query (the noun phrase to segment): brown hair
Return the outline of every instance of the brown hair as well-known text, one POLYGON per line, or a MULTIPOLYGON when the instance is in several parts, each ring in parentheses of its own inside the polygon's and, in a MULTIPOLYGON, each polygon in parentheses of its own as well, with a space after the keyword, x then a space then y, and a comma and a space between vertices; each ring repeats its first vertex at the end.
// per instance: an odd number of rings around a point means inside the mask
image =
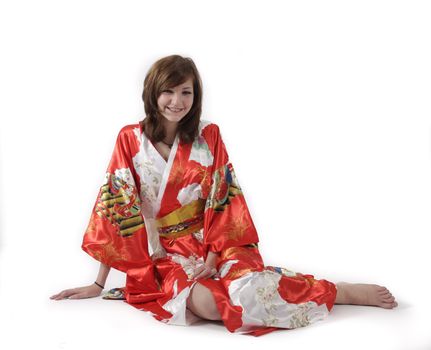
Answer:
POLYGON ((153 64, 145 77, 142 97, 146 116, 140 123, 141 129, 152 142, 157 142, 163 140, 166 135, 162 122, 163 115, 159 112, 157 100, 160 95, 165 89, 169 89, 181 84, 191 78, 193 81, 193 104, 189 112, 178 124, 178 131, 181 142, 190 143, 198 136, 198 129, 202 108, 202 82, 198 71, 192 59, 187 57, 183 57, 178 55, 172 55, 160 59, 153 64))

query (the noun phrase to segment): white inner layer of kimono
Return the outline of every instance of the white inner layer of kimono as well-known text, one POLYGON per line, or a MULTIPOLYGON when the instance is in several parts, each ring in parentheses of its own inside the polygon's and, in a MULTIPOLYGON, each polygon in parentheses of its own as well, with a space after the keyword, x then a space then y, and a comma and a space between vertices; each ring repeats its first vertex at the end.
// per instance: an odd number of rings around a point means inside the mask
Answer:
MULTIPOLYGON (((282 299, 277 290, 281 274, 267 270, 260 272, 250 272, 231 282, 228 291, 232 305, 242 306, 243 311, 242 316, 243 326, 235 331, 247 332, 263 326, 272 326, 286 328, 295 328, 313 323, 326 317, 329 312, 324 304, 319 306, 314 302, 308 302, 300 304, 291 304, 282 299)), ((142 209, 148 237, 149 254, 154 257, 167 256, 182 266, 186 274, 193 272, 195 268, 204 263, 203 258, 187 257, 177 254, 167 254, 160 243, 154 220, 160 208, 162 198, 177 150, 179 139, 177 135, 174 141, 169 157, 167 161, 162 157, 147 137, 137 128, 133 130, 140 143, 140 150, 133 159, 135 169, 140 178, 142 209)), ((178 325, 189 325, 201 319, 186 309, 186 300, 196 281, 190 287, 183 289, 178 295, 175 284, 173 298, 162 306, 174 316, 170 319, 163 322, 178 325)), ((181 204, 185 205, 198 198, 201 194, 201 188, 199 184, 192 184, 180 191, 177 198, 181 204)), ((190 158, 206 166, 211 165, 213 161, 213 156, 208 148, 197 147, 193 145, 190 158)), ((237 260, 229 260, 219 268, 220 277, 224 277, 237 260)), ((199 134, 210 122, 201 120, 199 127, 199 134)), ((202 240, 203 228, 198 232, 194 234, 196 238, 202 240)), ((133 181, 129 172, 130 176, 121 176, 127 180, 133 181)), ((284 269, 287 274, 295 275, 295 273, 284 269)), ((129 169, 121 169, 127 172, 129 169)))

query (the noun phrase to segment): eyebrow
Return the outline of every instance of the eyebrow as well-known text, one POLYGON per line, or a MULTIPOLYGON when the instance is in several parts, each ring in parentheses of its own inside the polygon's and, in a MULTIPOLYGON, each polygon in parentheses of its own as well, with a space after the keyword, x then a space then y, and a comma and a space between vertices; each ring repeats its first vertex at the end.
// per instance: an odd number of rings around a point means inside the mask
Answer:
MULTIPOLYGON (((183 90, 188 89, 193 89, 193 87, 191 86, 187 86, 182 88, 183 90)), ((171 87, 172 88, 168 88, 165 90, 169 90, 173 88, 171 87)))

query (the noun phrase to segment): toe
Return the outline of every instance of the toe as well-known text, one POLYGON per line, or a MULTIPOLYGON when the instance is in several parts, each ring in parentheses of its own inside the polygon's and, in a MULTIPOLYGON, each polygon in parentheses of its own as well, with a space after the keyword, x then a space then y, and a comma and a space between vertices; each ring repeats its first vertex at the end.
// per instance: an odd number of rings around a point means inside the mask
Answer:
POLYGON ((390 302, 386 303, 388 302, 384 302, 380 304, 381 307, 387 309, 392 309, 394 307, 394 303, 390 302))
POLYGON ((382 286, 378 286, 377 289, 378 292, 389 292, 387 288, 382 286))
POLYGON ((380 291, 377 293, 381 296, 385 296, 387 295, 392 296, 392 294, 387 290, 385 291, 380 291))

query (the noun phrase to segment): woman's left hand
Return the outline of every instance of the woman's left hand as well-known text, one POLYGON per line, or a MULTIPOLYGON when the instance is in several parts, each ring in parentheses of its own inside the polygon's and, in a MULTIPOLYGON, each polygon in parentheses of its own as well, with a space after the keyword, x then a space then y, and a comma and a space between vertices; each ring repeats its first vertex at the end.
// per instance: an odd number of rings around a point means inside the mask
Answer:
POLYGON ((217 270, 215 267, 208 265, 204 264, 200 266, 194 271, 194 276, 192 276, 192 279, 196 280, 197 279, 203 278, 203 279, 211 277, 217 274, 217 270))

